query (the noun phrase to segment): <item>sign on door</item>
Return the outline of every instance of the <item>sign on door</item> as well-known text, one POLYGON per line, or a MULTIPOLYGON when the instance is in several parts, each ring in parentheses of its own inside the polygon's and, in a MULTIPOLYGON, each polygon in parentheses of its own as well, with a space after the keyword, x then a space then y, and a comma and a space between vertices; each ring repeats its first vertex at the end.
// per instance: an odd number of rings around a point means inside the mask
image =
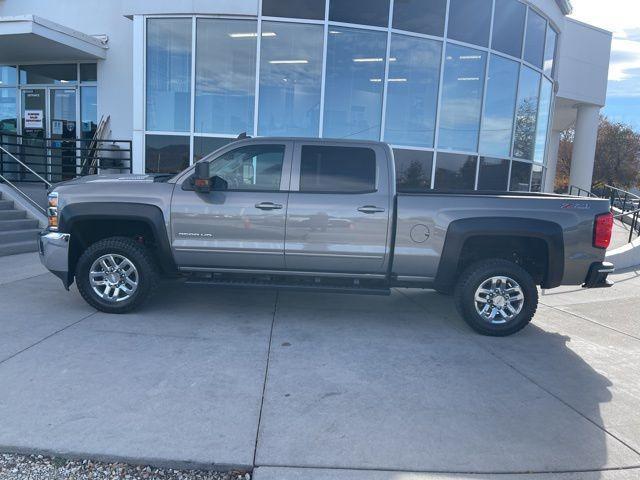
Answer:
POLYGON ((43 129, 43 110, 25 110, 24 117, 24 125, 26 129, 43 129))

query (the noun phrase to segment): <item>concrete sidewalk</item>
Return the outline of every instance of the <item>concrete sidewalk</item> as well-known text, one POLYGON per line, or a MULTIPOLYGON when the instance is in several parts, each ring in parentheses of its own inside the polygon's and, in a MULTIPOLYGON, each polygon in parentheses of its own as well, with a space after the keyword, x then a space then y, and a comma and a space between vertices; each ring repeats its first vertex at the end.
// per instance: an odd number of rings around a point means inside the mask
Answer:
POLYGON ((517 475, 517 479, 626 479, 640 477, 640 325, 638 317, 640 277, 634 272, 616 275, 618 283, 613 289, 592 291, 569 288, 544 293, 534 324, 515 336, 501 339, 482 337, 471 332, 455 313, 450 298, 426 291, 394 291, 391 297, 363 297, 323 294, 220 290, 168 282, 150 304, 135 314, 115 316, 96 312, 84 303, 74 288, 67 294, 57 279, 40 268, 35 254, 0 258, 0 389, 0 451, 41 452, 177 466, 254 468, 256 480, 321 479, 425 480, 430 479, 494 478, 493 474, 535 472, 539 475, 517 475), (560 476, 543 472, 582 472, 560 476))

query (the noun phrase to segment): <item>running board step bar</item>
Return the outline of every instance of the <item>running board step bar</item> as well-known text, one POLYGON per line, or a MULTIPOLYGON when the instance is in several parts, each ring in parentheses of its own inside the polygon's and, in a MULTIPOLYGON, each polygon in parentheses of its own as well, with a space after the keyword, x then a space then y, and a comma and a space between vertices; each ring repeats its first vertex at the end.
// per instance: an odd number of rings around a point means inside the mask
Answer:
POLYGON ((186 279, 185 283, 193 285, 208 285, 226 288, 245 288, 268 289, 300 291, 312 291, 328 293, 372 295, 390 295, 391 291, 389 287, 379 286, 358 285, 358 281, 351 281, 349 285, 346 284, 338 285, 327 282, 312 281, 306 282, 288 282, 283 279, 275 278, 271 281, 266 281, 259 279, 241 278, 237 279, 229 278, 218 278, 214 276, 207 277, 203 276, 191 276, 186 279))

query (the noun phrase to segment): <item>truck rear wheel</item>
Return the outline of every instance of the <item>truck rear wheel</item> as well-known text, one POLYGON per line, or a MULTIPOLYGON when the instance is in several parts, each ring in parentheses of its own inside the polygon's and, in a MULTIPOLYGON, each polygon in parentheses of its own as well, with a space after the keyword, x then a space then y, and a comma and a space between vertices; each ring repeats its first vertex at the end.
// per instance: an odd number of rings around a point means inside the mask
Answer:
POLYGON ((469 266, 460 276, 455 290, 455 302, 457 310, 470 327, 483 335, 496 336, 505 336, 510 335, 524 328, 532 319, 537 308, 538 300, 538 293, 535 282, 528 272, 513 262, 501 259, 487 259, 475 263, 469 266))
POLYGON ((99 241, 90 246, 81 256, 78 261, 75 274, 78 288, 85 301, 98 310, 109 313, 125 313, 131 311, 145 301, 155 290, 159 277, 157 267, 148 250, 142 245, 129 238, 123 237, 111 237, 99 241))

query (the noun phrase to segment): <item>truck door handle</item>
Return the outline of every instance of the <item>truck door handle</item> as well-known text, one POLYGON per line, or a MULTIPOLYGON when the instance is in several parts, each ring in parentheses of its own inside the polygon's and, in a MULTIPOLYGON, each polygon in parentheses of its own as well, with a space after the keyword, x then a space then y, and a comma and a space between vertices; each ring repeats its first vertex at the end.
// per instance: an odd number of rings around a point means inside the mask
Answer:
POLYGON ((385 209, 383 208, 378 207, 370 205, 364 205, 366 206, 359 207, 357 210, 360 212, 367 214, 380 213, 385 211, 385 209))
POLYGON ((255 204, 255 208, 257 208, 263 210, 273 210, 282 209, 283 205, 282 204, 278 204, 271 202, 263 202, 255 204))

